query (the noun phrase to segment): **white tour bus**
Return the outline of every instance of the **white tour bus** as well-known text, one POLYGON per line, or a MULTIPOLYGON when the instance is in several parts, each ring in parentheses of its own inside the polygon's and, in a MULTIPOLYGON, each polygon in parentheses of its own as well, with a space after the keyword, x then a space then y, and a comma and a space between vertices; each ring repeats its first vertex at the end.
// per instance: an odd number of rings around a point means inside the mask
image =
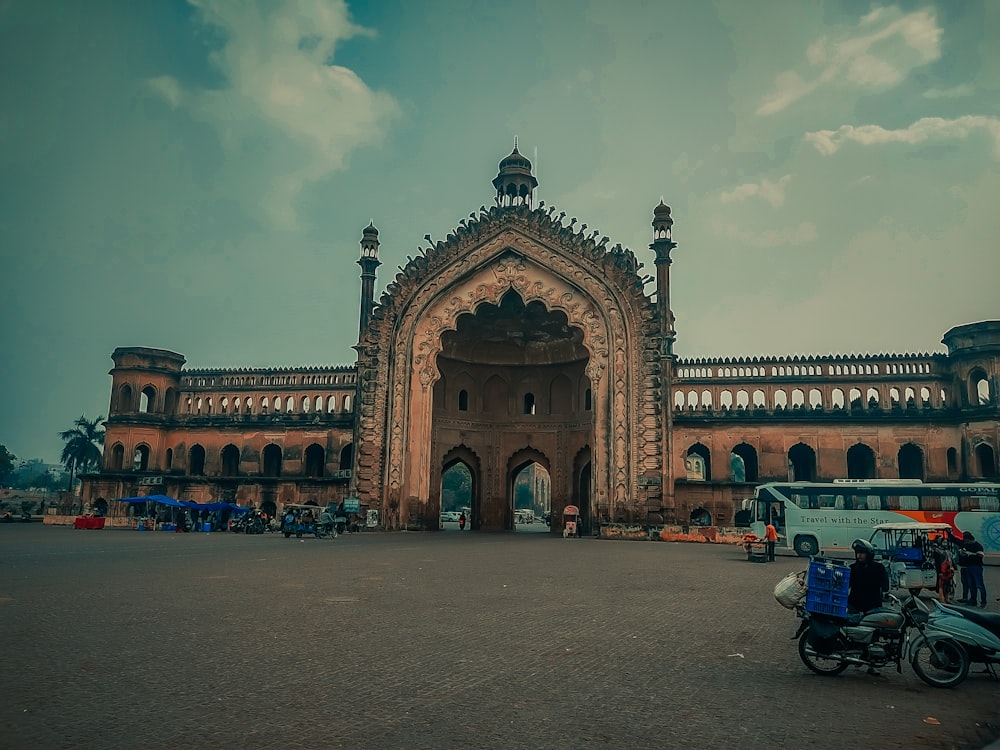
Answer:
POLYGON ((779 534, 777 549, 794 550, 799 556, 851 554, 850 544, 857 538, 869 539, 875 524, 911 521, 948 523, 957 536, 969 530, 984 547, 987 563, 1000 564, 1000 484, 977 483, 957 484, 926 484, 916 480, 836 480, 829 483, 797 482, 774 482, 758 486, 752 499, 744 501, 744 509, 751 511, 752 531, 762 538, 767 521, 773 522, 779 534))

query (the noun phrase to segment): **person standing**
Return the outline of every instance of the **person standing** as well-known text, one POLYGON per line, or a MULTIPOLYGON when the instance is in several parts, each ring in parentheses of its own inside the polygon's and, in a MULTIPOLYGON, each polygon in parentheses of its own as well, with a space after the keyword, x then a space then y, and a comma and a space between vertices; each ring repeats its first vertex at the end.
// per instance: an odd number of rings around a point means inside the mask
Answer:
POLYGON ((963 532, 962 567, 968 569, 969 598, 967 603, 972 606, 977 606, 977 593, 979 598, 979 606, 984 609, 987 607, 987 595, 984 580, 984 547, 975 538, 971 532, 963 532))
POLYGON ((768 562, 775 562, 775 549, 778 538, 777 530, 773 524, 773 522, 769 522, 765 529, 765 535, 764 537, 766 545, 768 562))

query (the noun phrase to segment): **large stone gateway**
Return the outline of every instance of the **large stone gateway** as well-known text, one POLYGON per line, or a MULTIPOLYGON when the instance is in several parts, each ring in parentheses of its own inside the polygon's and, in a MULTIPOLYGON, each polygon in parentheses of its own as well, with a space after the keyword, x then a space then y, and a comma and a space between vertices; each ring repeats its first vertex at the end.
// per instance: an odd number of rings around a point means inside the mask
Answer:
POLYGON ((515 484, 524 467, 535 465, 547 473, 553 516, 569 503, 580 507, 584 528, 605 522, 727 524, 755 484, 766 480, 906 477, 944 481, 996 478, 1000 425, 1000 320, 960 325, 944 335, 949 354, 678 359, 670 300, 673 219, 662 201, 652 212, 651 279, 633 253, 549 207, 534 206, 532 164, 514 148, 493 180, 496 199, 409 262, 375 301, 380 239, 373 223, 362 231, 359 339, 356 365, 321 368, 185 370, 182 355, 155 349, 116 349, 103 471, 84 478, 84 500, 90 503, 153 491, 196 500, 234 500, 274 511, 289 503, 328 504, 356 494, 384 528, 438 529, 445 472, 461 466, 471 479, 468 502, 472 530, 510 530, 515 524, 515 484))

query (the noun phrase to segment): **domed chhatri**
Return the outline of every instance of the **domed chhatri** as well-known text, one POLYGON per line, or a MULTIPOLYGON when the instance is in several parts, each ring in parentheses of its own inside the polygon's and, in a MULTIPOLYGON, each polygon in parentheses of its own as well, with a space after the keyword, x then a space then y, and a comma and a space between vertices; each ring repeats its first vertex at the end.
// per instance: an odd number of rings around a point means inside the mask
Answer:
POLYGON ((371 236, 378 237, 379 233, 377 229, 374 225, 372 220, 363 230, 363 236, 371 236))
POLYGON ((524 205, 531 206, 533 197, 533 192, 539 183, 533 175, 531 162, 519 152, 515 141, 513 151, 500 162, 497 176, 492 183, 497 192, 496 199, 496 204, 501 207, 508 207, 524 205))

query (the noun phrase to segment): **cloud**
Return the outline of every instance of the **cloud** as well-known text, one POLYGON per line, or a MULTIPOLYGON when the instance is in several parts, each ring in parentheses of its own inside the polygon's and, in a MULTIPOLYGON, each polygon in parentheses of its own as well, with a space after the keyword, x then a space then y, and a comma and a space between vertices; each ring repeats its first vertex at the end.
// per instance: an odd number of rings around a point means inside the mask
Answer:
POLYGON ((186 90, 175 80, 166 75, 148 80, 149 87, 173 107, 183 105, 195 116, 213 125, 235 161, 253 160, 273 173, 258 182, 269 187, 257 200, 275 222, 286 227, 295 226, 294 201, 305 186, 343 168, 355 148, 380 141, 388 123, 398 115, 399 107, 391 95, 371 90, 353 70, 333 64, 337 44, 360 35, 370 37, 374 33, 352 23, 343 0, 278 0, 266 3, 234 3, 223 0, 190 0, 198 9, 196 17, 201 25, 223 33, 224 43, 210 57, 226 80, 226 85, 217 89, 186 90))
POLYGON ((963 83, 947 89, 931 88, 922 93, 922 97, 929 99, 944 99, 968 97, 974 94, 975 90, 974 86, 968 83, 963 83))
POLYGON ((967 115, 952 119, 934 117, 922 118, 906 128, 894 130, 889 130, 877 125, 843 125, 835 131, 829 130, 810 132, 804 136, 804 140, 813 145, 822 155, 831 155, 837 152, 843 144, 849 141, 865 145, 877 145, 893 143, 918 144, 931 140, 965 139, 975 130, 986 129, 994 139, 994 156, 1000 160, 1000 118, 975 115, 967 115))
POLYGON ((791 175, 784 175, 776 183, 765 179, 759 183, 747 183, 740 185, 728 192, 722 192, 720 198, 723 203, 740 202, 757 195, 775 207, 780 207, 784 202, 786 186, 791 179, 791 175))
POLYGON ((756 111, 757 115, 770 115, 781 111, 800 99, 827 85, 853 86, 868 89, 880 89, 892 86, 902 80, 911 69, 940 58, 941 30, 932 12, 924 10, 903 15, 896 8, 879 8, 862 18, 853 32, 838 39, 823 37, 810 44, 806 51, 806 63, 816 72, 807 78, 795 71, 784 71, 776 77, 772 91, 766 95, 756 111))
POLYGON ((787 245, 801 245, 816 240, 818 235, 815 223, 808 221, 803 221, 796 227, 789 227, 778 229, 771 229, 760 232, 755 232, 748 230, 737 224, 716 222, 715 227, 716 232, 728 238, 754 247, 765 248, 772 248, 787 245))

